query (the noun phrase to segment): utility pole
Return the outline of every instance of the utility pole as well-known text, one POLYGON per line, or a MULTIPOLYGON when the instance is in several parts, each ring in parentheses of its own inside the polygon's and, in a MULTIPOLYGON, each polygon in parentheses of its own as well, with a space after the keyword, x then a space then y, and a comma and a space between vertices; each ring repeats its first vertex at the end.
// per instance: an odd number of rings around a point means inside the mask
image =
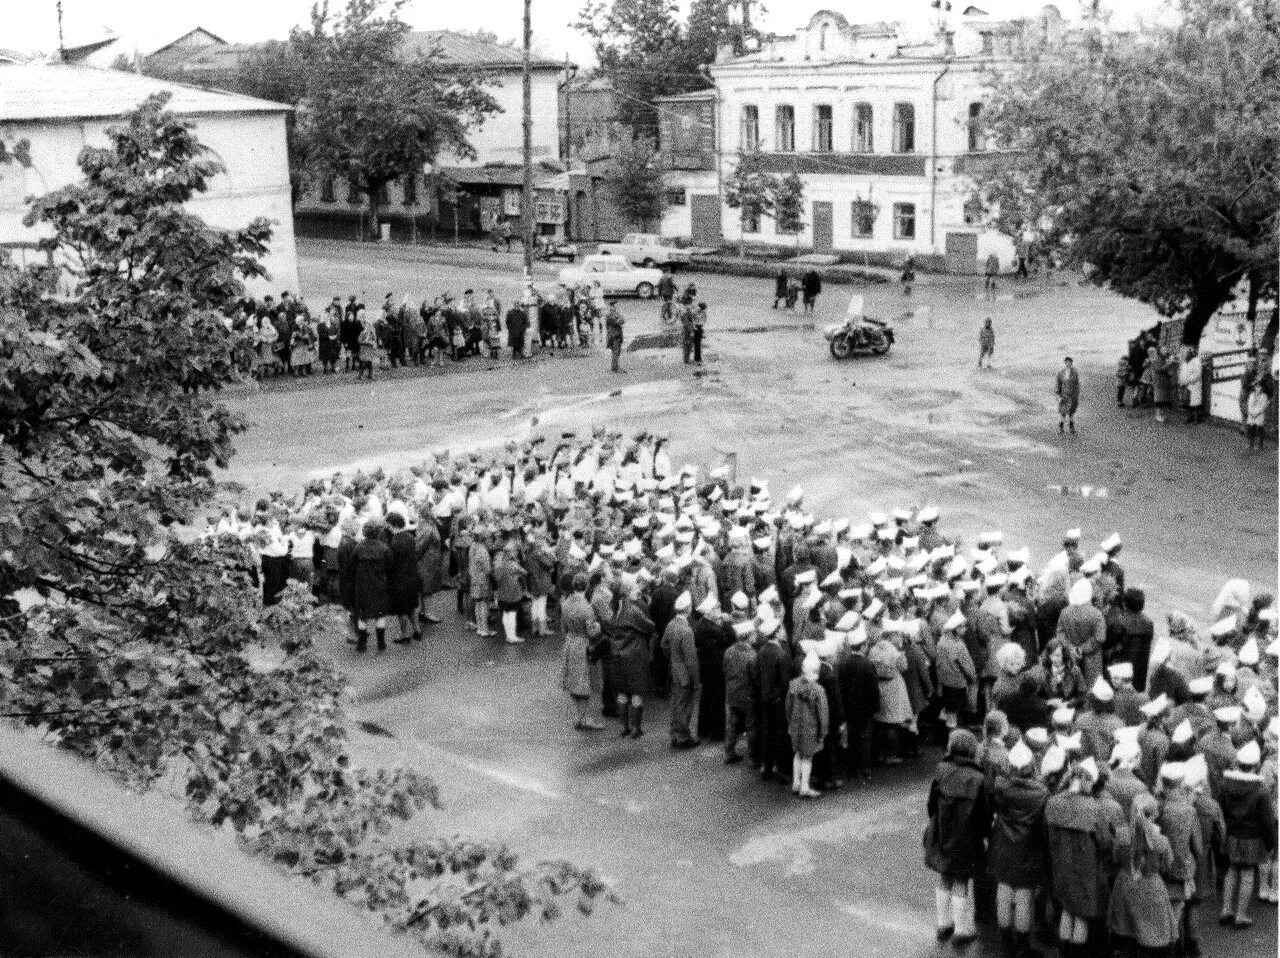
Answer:
POLYGON ((58 26, 58 40, 59 62, 65 62, 65 54, 63 30, 63 11, 62 0, 57 0, 56 6, 58 26))
POLYGON ((531 0, 524 0, 523 41, 523 185, 521 209, 521 230, 523 242, 526 311, 528 315, 530 340, 528 347, 530 354, 534 343, 540 343, 539 319, 533 287, 533 259, 534 205, 532 151, 532 75, 531 71, 532 39, 531 0))
POLYGON ((565 53, 565 136, 564 157, 567 169, 571 163, 572 140, 572 121, 571 102, 572 84, 573 78, 572 67, 568 53, 565 53))

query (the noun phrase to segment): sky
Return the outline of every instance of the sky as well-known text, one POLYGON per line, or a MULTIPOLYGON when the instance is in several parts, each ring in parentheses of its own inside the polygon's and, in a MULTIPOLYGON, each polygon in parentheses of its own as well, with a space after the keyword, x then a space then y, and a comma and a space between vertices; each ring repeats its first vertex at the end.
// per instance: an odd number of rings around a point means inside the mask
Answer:
MULTIPOLYGON (((308 22, 312 0, 219 0, 206 4, 169 0, 62 0, 65 38, 69 46, 102 38, 110 31, 121 37, 113 47, 119 52, 146 54, 199 25, 230 42, 246 42, 285 37, 293 25, 308 22)), ((502 40, 520 37, 523 0, 472 0, 468 3, 454 3, 447 0, 409 0, 402 17, 416 29, 473 29, 481 27, 496 32, 502 40)), ((533 0, 534 41, 540 52, 559 58, 567 53, 581 65, 591 63, 590 43, 572 25, 584 0, 533 0)), ((0 31, 0 47, 45 52, 57 49, 56 0, 9 0, 0 31)), ((884 18, 884 8, 859 0, 766 0, 762 27, 783 34, 790 33, 819 9, 835 9, 854 23, 884 18)), ((955 0, 957 14, 968 2, 976 2, 995 17, 1034 14, 1047 0, 955 0)), ((1161 0, 1105 0, 1119 23, 1127 24, 1158 9, 1161 0)), ((912 0, 894 10, 896 18, 927 21, 931 13, 927 0, 912 0)), ((1077 0, 1056 0, 1063 15, 1071 19, 1077 13, 1077 0)), ((338 9, 343 0, 331 0, 331 5, 338 9)), ((687 9, 688 0, 679 0, 680 6, 687 9)))

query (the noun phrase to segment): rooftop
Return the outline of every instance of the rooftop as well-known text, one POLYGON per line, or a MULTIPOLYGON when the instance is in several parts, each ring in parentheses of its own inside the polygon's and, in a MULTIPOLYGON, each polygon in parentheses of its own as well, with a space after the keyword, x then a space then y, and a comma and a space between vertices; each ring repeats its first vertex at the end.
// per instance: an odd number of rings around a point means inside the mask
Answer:
MULTIPOLYGON (((520 48, 481 39, 472 35, 449 30, 433 30, 429 31, 414 31, 405 35, 404 44, 406 53, 427 53, 438 46, 447 61, 462 66, 478 69, 520 69, 522 65, 522 52, 520 48)), ((565 62, 536 54, 532 56, 532 68, 536 70, 562 70, 565 62)))
POLYGON ((172 93, 168 108, 177 114, 200 115, 227 113, 272 113, 289 111, 287 106, 241 95, 199 88, 124 71, 63 64, 37 63, 20 64, 0 62, 0 122, 124 117, 150 95, 161 92, 172 93))

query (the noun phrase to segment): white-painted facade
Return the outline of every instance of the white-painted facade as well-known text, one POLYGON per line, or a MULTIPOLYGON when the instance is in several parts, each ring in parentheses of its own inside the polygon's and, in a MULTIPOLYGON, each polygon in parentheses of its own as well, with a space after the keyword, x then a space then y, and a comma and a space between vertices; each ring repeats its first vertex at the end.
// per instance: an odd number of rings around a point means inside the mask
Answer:
MULTIPOLYGON (((744 151, 757 150, 772 173, 798 172, 804 184, 804 226, 799 234, 781 234, 768 216, 751 223, 721 202, 722 239, 847 254, 864 253, 899 263, 909 255, 943 255, 960 271, 976 271, 992 252, 1007 270, 1015 253, 1011 239, 979 225, 981 218, 969 200, 973 186, 963 170, 990 159, 982 136, 981 112, 991 71, 999 69, 1026 24, 992 23, 979 13, 966 15, 956 31, 940 32, 921 45, 908 43, 894 24, 849 24, 839 14, 821 10, 793 37, 765 41, 760 50, 713 64, 716 156, 704 169, 672 170, 666 178, 674 200, 664 211, 663 235, 699 241, 693 215, 696 196, 724 198, 724 186, 744 151)), ((1061 30, 1056 8, 1047 8, 1031 28, 1061 30)), ((674 101, 665 108, 679 111, 684 104, 674 101)))
POLYGON ((0 65, 0 126, 6 141, 29 140, 31 166, 10 164, 0 167, 0 248, 10 248, 19 259, 32 259, 31 247, 40 237, 39 229, 25 227, 26 200, 82 179, 77 159, 84 146, 107 147, 106 129, 121 123, 126 112, 154 91, 168 90, 174 94, 169 109, 193 122, 196 136, 222 163, 226 170, 211 181, 209 190, 191 201, 188 208, 210 225, 229 230, 243 228, 259 216, 273 221, 273 239, 263 263, 270 277, 247 283, 252 294, 298 292, 299 286, 285 134, 287 108, 247 98, 201 90, 120 71, 67 65, 0 65))
MULTIPOLYGON (((492 73, 496 82, 485 89, 499 105, 499 112, 487 115, 483 122, 469 131, 466 137, 477 153, 475 159, 440 158, 440 165, 458 167, 497 163, 522 164, 523 124, 522 78, 519 70, 500 70, 492 73)), ((557 159, 559 155, 559 85, 563 71, 540 69, 531 72, 533 159, 557 159)))

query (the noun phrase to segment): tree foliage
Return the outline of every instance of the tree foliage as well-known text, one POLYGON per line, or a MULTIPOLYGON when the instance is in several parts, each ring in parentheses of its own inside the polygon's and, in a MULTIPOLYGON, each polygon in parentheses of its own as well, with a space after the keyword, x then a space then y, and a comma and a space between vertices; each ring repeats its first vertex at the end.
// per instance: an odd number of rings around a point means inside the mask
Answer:
POLYGON ((1276 212, 1280 207, 1280 29, 1275 3, 1246 0, 1181 0, 1176 24, 1153 27, 1135 36, 1112 34, 1100 20, 1090 20, 1070 42, 1027 51, 1021 64, 995 80, 988 125, 996 147, 1010 151, 977 175, 981 199, 1000 227, 1014 237, 1032 233, 1041 247, 1068 266, 1081 268, 1090 281, 1151 305, 1164 316, 1184 318, 1184 340, 1195 345, 1208 321, 1243 281, 1263 296, 1275 294, 1278 262, 1276 212))
POLYGON ((581 9, 576 26, 592 40, 600 72, 609 78, 618 98, 619 119, 635 136, 656 142, 658 134, 658 111, 654 105, 655 98, 705 89, 712 85, 700 68, 715 61, 718 47, 730 43, 739 53, 748 39, 757 35, 750 22, 754 0, 692 0, 688 18, 683 22, 678 18, 679 6, 669 0, 588 0, 581 9))
MULTIPOLYGON (((744 222, 764 216, 773 216, 775 209, 775 197, 780 183, 777 175, 764 171, 759 152, 743 152, 724 183, 725 204, 731 208, 740 210, 744 222)), ((745 239, 740 241, 740 252, 745 254, 745 239)))
POLYGON ((623 137, 615 147, 614 158, 617 168, 617 205, 629 222, 639 224, 642 231, 647 231, 649 224, 660 219, 663 207, 663 185, 662 174, 657 161, 657 155, 652 143, 638 138, 634 139, 623 137))
POLYGON ((135 787, 162 789, 183 802, 196 821, 234 832, 246 849, 317 883, 422 939, 465 955, 498 955, 495 926, 530 915, 552 917, 566 898, 585 911, 610 892, 592 872, 559 861, 525 867, 503 846, 452 839, 398 843, 394 826, 440 801, 431 779, 406 769, 365 769, 354 765, 344 709, 346 680, 312 642, 331 617, 296 583, 279 606, 263 612, 250 579, 254 560, 239 539, 194 534, 214 497, 213 468, 228 463, 243 421, 211 396, 241 377, 241 338, 222 320, 270 241, 270 225, 260 219, 235 232, 212 230, 184 207, 220 172, 186 124, 168 113, 157 96, 108 134, 109 145, 81 151, 83 181, 33 201, 27 221, 48 230, 47 246, 75 282, 70 295, 55 295, 56 271, 0 265, 0 710, 135 787))

